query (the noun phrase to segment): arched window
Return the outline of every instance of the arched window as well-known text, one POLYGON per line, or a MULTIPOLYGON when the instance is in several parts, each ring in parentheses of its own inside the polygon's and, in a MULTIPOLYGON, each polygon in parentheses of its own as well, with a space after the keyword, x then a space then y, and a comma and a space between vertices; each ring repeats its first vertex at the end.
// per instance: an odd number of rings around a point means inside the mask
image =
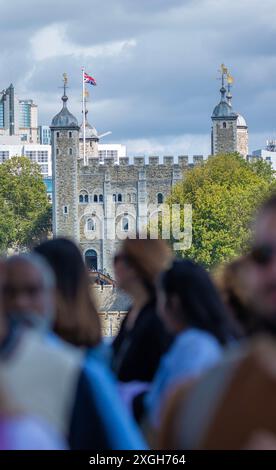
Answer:
POLYGON ((56 135, 57 138, 59 138, 59 132, 57 132, 56 135))
POLYGON ((94 271, 96 271, 98 267, 97 264, 97 254, 95 250, 91 249, 90 249, 86 251, 85 256, 85 261, 88 269, 94 271))
POLYGON ((116 202, 117 200, 116 194, 113 194, 113 202, 116 202))
POLYGON ((157 198, 157 202, 158 204, 162 204, 163 202, 163 198, 164 200, 163 195, 162 193, 158 193, 157 198))
POLYGON ((122 194, 119 193, 118 196, 118 202, 122 202, 122 194))
POLYGON ((80 192, 79 197, 79 203, 81 204, 88 203, 89 201, 89 197, 86 191, 84 190, 80 192))
POLYGON ((69 131, 69 138, 72 138, 72 133, 73 132, 69 131))
POLYGON ((59 149, 56 149, 56 155, 59 155, 59 149))
POLYGON ((94 195, 93 201, 97 203, 98 201, 98 196, 99 195, 95 194, 94 195))
POLYGON ((101 193, 99 196, 99 202, 102 203, 103 201, 103 196, 101 193))
POLYGON ((69 150, 69 155, 72 155, 73 153, 73 151, 71 147, 69 150))
POLYGON ((126 232, 129 230, 129 221, 128 217, 124 216, 122 219, 122 230, 126 232))
POLYGON ((95 231, 96 229, 96 224, 95 219, 90 218, 90 219, 87 220, 87 231, 95 231))
POLYGON ((227 127, 226 122, 223 122, 223 128, 226 128, 227 127))

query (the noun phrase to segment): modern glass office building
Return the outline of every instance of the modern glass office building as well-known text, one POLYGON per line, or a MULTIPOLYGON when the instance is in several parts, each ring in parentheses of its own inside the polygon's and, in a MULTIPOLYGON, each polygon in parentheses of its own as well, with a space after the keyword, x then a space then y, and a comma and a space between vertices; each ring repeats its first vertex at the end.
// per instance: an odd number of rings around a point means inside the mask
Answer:
POLYGON ((0 136, 17 136, 21 138, 21 140, 27 143, 38 143, 38 114, 37 105, 30 99, 19 99, 16 95, 12 84, 7 88, 1 91, 0 92, 0 136))

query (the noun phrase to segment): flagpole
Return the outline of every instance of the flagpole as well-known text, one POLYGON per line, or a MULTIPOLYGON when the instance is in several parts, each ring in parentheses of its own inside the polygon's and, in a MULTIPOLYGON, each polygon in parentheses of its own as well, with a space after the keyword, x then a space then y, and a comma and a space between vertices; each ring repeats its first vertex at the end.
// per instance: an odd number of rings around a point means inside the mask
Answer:
POLYGON ((85 112, 85 89, 84 72, 84 68, 82 68, 82 98, 83 116, 83 162, 85 166, 86 164, 86 139, 85 112))

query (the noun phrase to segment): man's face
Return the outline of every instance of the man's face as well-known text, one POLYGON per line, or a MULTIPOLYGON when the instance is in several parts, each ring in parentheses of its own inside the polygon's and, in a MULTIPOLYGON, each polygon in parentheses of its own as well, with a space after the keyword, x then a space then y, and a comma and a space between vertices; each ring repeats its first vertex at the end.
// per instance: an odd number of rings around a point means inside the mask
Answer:
POLYGON ((49 302, 47 298, 47 292, 45 288, 42 276, 38 269, 27 261, 21 259, 6 263, 6 278, 3 291, 4 311, 8 314, 16 313, 17 314, 30 314, 45 315, 47 310, 47 306, 49 302))
POLYGON ((250 268, 247 274, 248 278, 247 280, 248 284, 252 310, 257 314, 270 318, 276 317, 276 212, 269 210, 260 215, 257 221, 256 226, 255 242, 256 252, 261 254, 264 253, 264 256, 254 256, 250 264, 250 268))

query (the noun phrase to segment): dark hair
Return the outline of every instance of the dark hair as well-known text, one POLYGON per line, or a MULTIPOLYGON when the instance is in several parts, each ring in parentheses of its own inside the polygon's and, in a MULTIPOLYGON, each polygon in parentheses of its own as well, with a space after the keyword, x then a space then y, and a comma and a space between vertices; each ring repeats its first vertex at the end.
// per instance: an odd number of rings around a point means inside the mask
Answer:
POLYGON ((76 245, 68 239, 64 238, 55 238, 57 239, 47 241, 36 247, 35 251, 44 257, 52 268, 56 276, 57 286, 56 316, 54 326, 54 331, 62 338, 78 346, 84 346, 89 347, 97 345, 101 339, 101 329, 100 322, 91 294, 89 276, 81 254, 76 245))
POLYGON ((234 336, 232 326, 230 323, 230 319, 221 299, 210 277, 203 267, 189 260, 175 260, 171 268, 163 273, 160 278, 160 286, 168 298, 175 293, 179 298, 182 306, 181 319, 186 324, 191 327, 195 327, 209 332, 215 336, 221 344, 226 344, 230 338, 234 336))
POLYGON ((261 214, 268 211, 275 211, 276 213, 276 194, 274 193, 262 203, 259 209, 259 214, 261 214))

